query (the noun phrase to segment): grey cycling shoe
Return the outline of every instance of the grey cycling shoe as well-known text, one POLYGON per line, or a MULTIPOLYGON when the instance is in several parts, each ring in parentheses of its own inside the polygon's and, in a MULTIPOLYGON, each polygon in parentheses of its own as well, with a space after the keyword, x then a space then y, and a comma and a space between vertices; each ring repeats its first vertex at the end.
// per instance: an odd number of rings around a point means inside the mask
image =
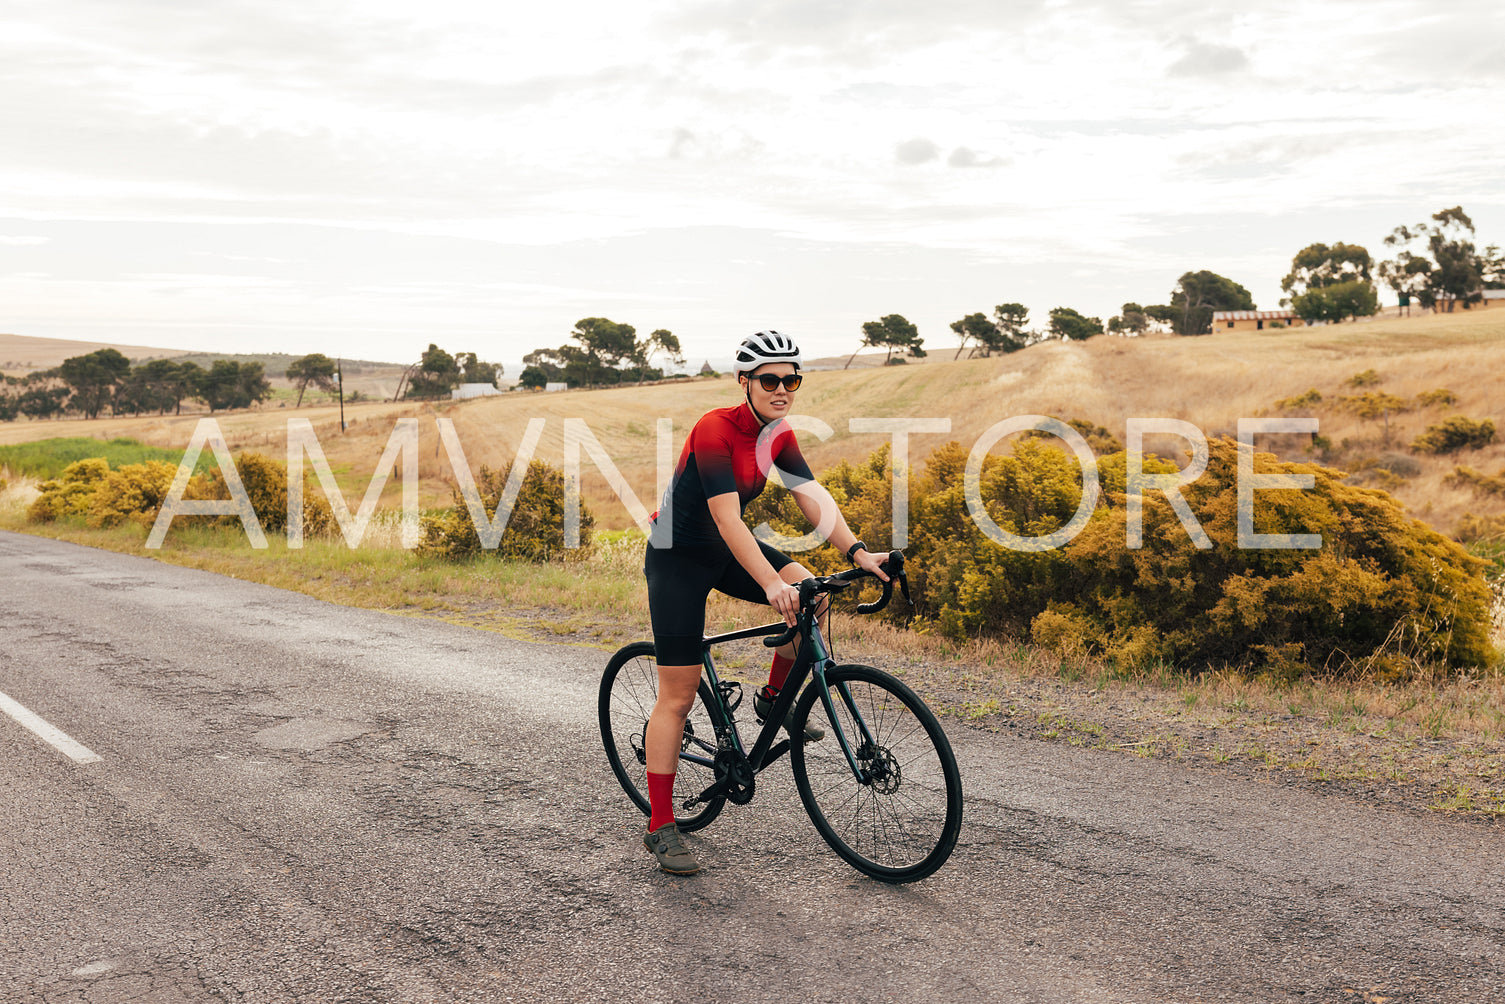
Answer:
POLYGON ((645 833, 643 840, 645 847, 653 853, 661 869, 667 873, 677 875, 688 875, 696 873, 700 868, 698 862, 686 846, 683 837, 676 824, 671 822, 653 831, 645 833))
MULTIPOLYGON (((754 712, 760 720, 766 721, 773 709, 773 700, 764 697, 764 691, 761 689, 754 694, 754 712)), ((824 738, 826 730, 807 719, 804 736, 806 742, 817 742, 824 738)), ((792 706, 784 721, 783 726, 787 734, 793 735, 793 723, 795 711, 792 706)))

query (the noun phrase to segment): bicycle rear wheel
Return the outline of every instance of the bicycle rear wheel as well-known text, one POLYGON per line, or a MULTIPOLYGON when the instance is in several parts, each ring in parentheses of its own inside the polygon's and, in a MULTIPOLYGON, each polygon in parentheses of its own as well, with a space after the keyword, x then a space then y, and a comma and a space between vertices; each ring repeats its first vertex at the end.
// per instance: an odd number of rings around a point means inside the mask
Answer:
POLYGON ((912 882, 930 875, 948 859, 958 838, 963 810, 960 775, 950 744, 933 713, 909 687, 888 674, 868 666, 844 665, 825 673, 837 721, 832 722, 820 698, 820 688, 813 682, 802 694, 794 714, 798 723, 809 721, 826 729, 826 738, 818 743, 803 742, 803 728, 794 728, 790 751, 791 767, 804 808, 827 843, 846 861, 869 876, 892 883, 912 882), (857 779, 838 743, 838 730, 845 736, 865 777, 857 779), (871 741, 865 740, 856 715, 866 724, 871 741))
MULTIPOLYGON (((650 814, 644 746, 646 725, 657 698, 658 680, 653 643, 641 642, 626 646, 611 657, 601 680, 598 703, 599 724, 609 764, 626 793, 645 815, 650 814)), ((707 764, 715 758, 717 746, 716 727, 722 720, 719 704, 713 699, 708 683, 702 678, 695 703, 686 721, 674 789, 677 825, 684 833, 707 826, 721 812, 726 799, 715 799, 687 813, 681 811, 682 802, 710 787, 716 781, 713 769, 707 764)))

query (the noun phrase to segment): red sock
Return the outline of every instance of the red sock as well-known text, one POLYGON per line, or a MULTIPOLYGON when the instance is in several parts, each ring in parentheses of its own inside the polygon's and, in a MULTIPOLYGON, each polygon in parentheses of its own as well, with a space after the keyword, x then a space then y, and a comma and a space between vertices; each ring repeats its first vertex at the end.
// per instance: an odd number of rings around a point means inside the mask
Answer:
POLYGON ((769 674, 768 686, 775 691, 781 690, 786 681, 794 660, 787 658, 781 654, 775 652, 769 674))
POLYGON ((649 771, 647 775, 651 813, 648 829, 651 833, 666 824, 674 822, 673 790, 676 774, 662 774, 649 771))

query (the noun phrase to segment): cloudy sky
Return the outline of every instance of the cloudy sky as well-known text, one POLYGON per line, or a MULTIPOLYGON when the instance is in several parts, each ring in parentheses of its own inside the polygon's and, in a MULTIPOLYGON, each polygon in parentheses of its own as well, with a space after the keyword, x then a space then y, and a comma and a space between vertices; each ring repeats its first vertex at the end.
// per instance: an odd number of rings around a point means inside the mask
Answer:
POLYGON ((1181 272, 1208 267, 1248 286, 1261 308, 1274 308, 1291 255, 1311 241, 1357 241, 1378 255, 1389 229, 1461 203, 1478 225, 1480 243, 1505 243, 1505 7, 1494 0, 1320 0, 1228 3, 1175 0, 756 0, 583 3, 200 0, 7 0, 0 16, 0 332, 232 351, 267 350, 410 361, 430 342, 511 363, 533 348, 564 343, 575 319, 594 315, 677 332, 692 360, 725 358, 739 335, 770 325, 797 333, 814 355, 851 351, 864 321, 897 311, 915 321, 933 349, 955 344, 949 322, 1006 301, 1026 302, 1038 324, 1060 304, 1107 318, 1126 300, 1163 303, 1181 272))

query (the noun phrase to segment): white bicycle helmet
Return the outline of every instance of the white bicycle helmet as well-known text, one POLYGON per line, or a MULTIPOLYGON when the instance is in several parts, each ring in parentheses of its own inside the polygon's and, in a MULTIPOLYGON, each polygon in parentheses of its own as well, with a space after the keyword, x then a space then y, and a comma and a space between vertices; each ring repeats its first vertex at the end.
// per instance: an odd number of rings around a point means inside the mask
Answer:
POLYGON ((794 365, 797 370, 801 367, 801 355, 799 347, 791 337, 769 328, 743 339, 736 352, 733 373, 737 375, 750 372, 765 364, 786 362, 794 365))

